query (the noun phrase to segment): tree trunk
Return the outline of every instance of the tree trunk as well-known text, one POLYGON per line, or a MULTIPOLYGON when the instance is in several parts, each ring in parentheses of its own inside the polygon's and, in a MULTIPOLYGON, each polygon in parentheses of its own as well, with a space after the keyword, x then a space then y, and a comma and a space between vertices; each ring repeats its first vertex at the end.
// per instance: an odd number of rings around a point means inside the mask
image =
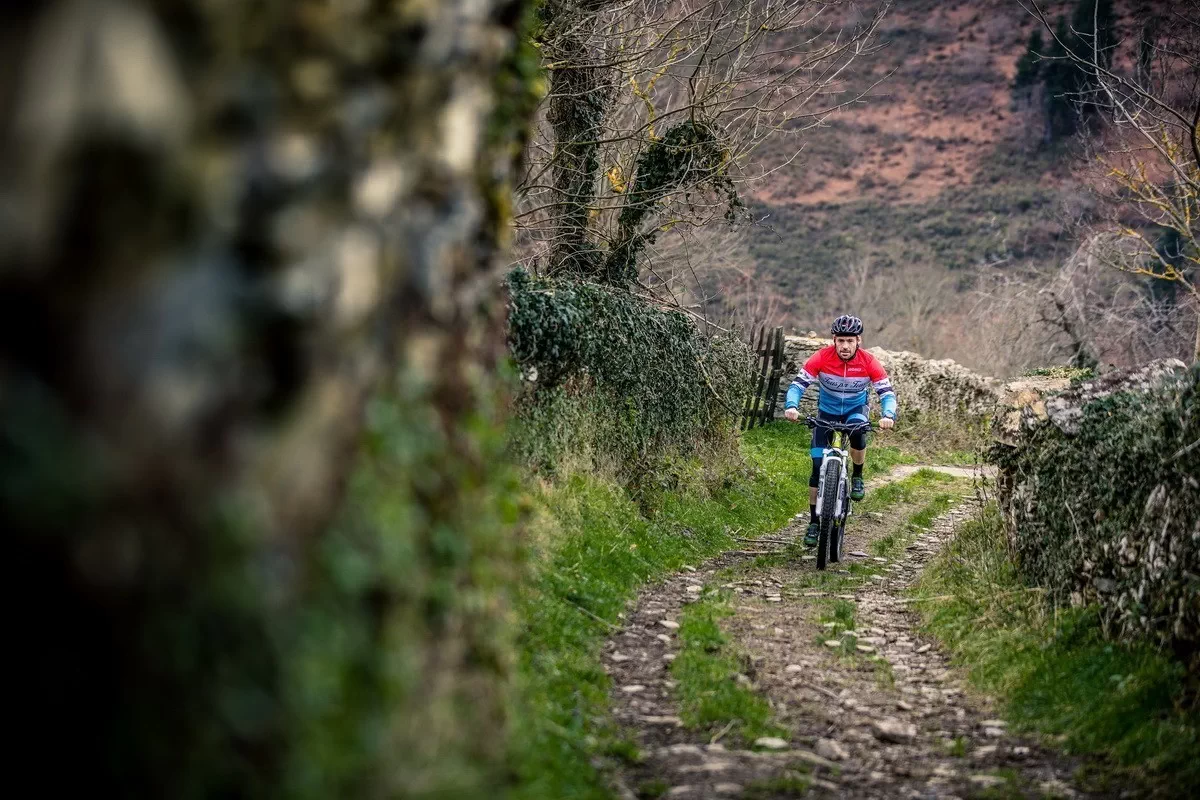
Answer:
POLYGON ((558 201, 554 212, 553 239, 547 272, 550 276, 562 274, 584 279, 604 281, 604 254, 590 233, 591 209, 595 207, 600 169, 600 141, 603 137, 605 116, 610 112, 614 93, 613 68, 602 54, 595 52, 591 42, 597 14, 610 0, 549 0, 543 13, 546 23, 544 35, 546 58, 558 66, 551 71, 548 117, 555 139, 553 182, 558 201))
POLYGON ((120 796, 400 796, 479 791, 500 764, 496 691, 471 664, 492 659, 478 639, 493 632, 453 602, 479 593, 476 561, 504 551, 475 544, 463 511, 485 496, 486 451, 468 430, 497 357, 498 315, 486 300, 505 211, 513 141, 528 114, 511 69, 513 33, 525 16, 524 0, 402 0, 393 3, 203 2, 199 0, 19 0, 0 13, 0 527, 6 532, 7 633, 19 745, 12 760, 18 772, 51 757, 59 766, 36 776, 43 790, 117 791, 120 796), (387 492, 353 491, 390 505, 386 513, 361 507, 329 532, 363 427, 363 403, 382 387, 385 401, 373 416, 371 469, 388 469, 387 492), (404 581, 375 566, 389 546, 403 551, 404 581), (477 708, 478 719, 454 729, 451 708, 477 708))

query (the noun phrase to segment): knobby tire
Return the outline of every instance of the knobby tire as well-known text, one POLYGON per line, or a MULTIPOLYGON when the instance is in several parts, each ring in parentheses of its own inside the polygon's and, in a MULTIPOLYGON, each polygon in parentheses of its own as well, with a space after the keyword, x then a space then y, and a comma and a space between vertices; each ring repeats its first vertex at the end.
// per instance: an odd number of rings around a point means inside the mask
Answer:
POLYGON ((834 527, 834 534, 830 543, 830 548, 829 561, 835 563, 840 562, 842 554, 842 550, 844 539, 846 518, 841 516, 834 527))
POLYGON ((819 531, 816 564, 818 570, 825 570, 832 541, 836 536, 837 520, 836 507, 838 490, 841 476, 839 472, 839 464, 836 459, 826 459, 822 481, 822 511, 819 522, 819 531))

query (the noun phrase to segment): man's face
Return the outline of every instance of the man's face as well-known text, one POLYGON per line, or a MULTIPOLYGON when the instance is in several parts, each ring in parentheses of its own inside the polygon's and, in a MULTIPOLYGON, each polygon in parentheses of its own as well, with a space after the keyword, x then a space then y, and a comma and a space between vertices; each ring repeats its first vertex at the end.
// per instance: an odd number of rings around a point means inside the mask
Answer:
POLYGON ((844 360, 848 360, 852 358, 857 350, 861 340, 860 336, 836 336, 834 339, 834 346, 840 358, 844 360))

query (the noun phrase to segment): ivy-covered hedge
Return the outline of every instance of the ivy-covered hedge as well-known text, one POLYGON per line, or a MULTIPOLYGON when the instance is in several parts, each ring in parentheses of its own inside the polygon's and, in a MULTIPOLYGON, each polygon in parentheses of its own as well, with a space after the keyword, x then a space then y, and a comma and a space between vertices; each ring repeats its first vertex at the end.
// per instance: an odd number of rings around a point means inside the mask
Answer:
POLYGON ((515 443, 524 461, 538 468, 553 469, 563 457, 605 459, 628 477, 647 471, 667 457, 690 455, 706 447, 733 447, 738 414, 750 388, 752 358, 748 346, 733 335, 704 336, 692 319, 680 312, 660 308, 622 290, 585 282, 538 280, 519 269, 509 274, 509 338, 511 353, 522 374, 522 388, 515 409, 519 423, 515 443))
POLYGON ((1001 498, 1008 516, 1013 547, 1022 572, 1033 582, 1047 589, 1057 602, 1071 605, 1098 604, 1105 624, 1117 636, 1155 640, 1192 659, 1200 655, 1200 366, 1163 377, 1161 369, 1081 383, 1061 394, 1024 409, 1017 446, 996 446, 992 455, 1001 467, 1001 498))

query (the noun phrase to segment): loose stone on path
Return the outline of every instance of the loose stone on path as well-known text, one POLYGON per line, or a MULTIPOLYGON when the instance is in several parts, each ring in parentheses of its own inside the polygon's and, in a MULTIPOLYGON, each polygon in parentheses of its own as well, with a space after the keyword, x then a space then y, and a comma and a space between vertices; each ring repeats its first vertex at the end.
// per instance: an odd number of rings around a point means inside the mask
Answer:
POLYGON ((754 746, 770 750, 782 750, 788 747, 787 741, 778 737, 760 737, 754 741, 754 746))
POLYGON ((916 726, 911 723, 902 722, 895 719, 886 718, 881 720, 877 720, 872 723, 872 731, 875 736, 882 741, 897 743, 901 744, 913 741, 917 735, 916 726))
POLYGON ((816 741, 815 750, 816 754, 831 761, 841 761, 849 758, 849 753, 844 746, 834 740, 826 738, 821 738, 816 741))
MULTIPOLYGON (((697 798, 743 797, 751 785, 769 784, 802 766, 811 798, 950 800, 969 797, 1007 783, 993 772, 1015 768, 1024 787, 1062 787, 1061 796, 1082 796, 1068 786, 1075 764, 1007 733, 1007 727, 980 698, 965 695, 958 674, 934 644, 922 640, 905 590, 951 537, 957 523, 971 513, 969 505, 936 519, 928 532, 909 530, 907 546, 892 560, 870 555, 872 537, 888 533, 889 524, 859 523, 847 530, 847 562, 866 560, 877 577, 856 576, 843 564, 832 564, 825 574, 842 593, 806 589, 815 573, 811 558, 745 569, 752 557, 730 553, 649 587, 623 619, 624 630, 611 638, 602 660, 612 679, 611 698, 615 720, 633 734, 646 759, 617 766, 615 796, 630 800, 647 784, 659 785, 664 797, 697 798), (714 587, 725 573, 725 588, 739 590, 733 616, 720 621, 721 629, 746 658, 730 679, 767 700, 784 735, 742 739, 736 720, 699 730, 684 726, 670 671, 683 609, 704 595, 704 580, 714 587), (829 599, 851 600, 855 605, 855 627, 818 621, 829 599)), ((900 527, 910 506, 877 517, 895 520, 900 527)), ((794 540, 803 533, 803 524, 781 531, 779 537, 794 540)))

